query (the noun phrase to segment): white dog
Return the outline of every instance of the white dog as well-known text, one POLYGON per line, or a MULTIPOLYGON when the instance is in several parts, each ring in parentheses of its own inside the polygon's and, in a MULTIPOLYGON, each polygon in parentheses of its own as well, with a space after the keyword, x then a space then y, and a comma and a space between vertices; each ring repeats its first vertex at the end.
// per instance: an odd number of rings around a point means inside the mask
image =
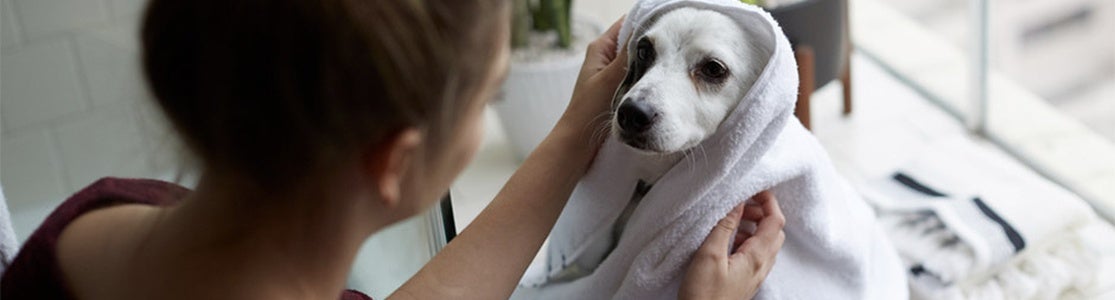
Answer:
POLYGON ((737 23, 717 12, 692 8, 681 8, 663 15, 644 35, 631 38, 637 47, 626 77, 616 94, 615 104, 617 108, 612 123, 612 132, 626 144, 645 153, 649 159, 644 179, 650 184, 685 155, 685 151, 697 145, 714 132, 755 81, 768 58, 757 54, 761 51, 748 43, 746 34, 737 23))
POLYGON ((714 133, 722 122, 748 91, 767 61, 760 51, 747 41, 748 37, 735 21, 717 12, 692 8, 681 8, 662 15, 643 35, 632 37, 631 43, 637 43, 635 55, 631 58, 627 76, 617 91, 613 101, 615 110, 611 125, 611 133, 629 146, 639 150, 645 164, 640 165, 640 185, 615 226, 612 237, 593 241, 592 250, 573 263, 578 267, 559 277, 567 280, 582 276, 589 272, 605 258, 618 240, 628 218, 645 193, 667 171, 707 137, 714 133))
POLYGON ((789 43, 774 20, 762 10, 731 0, 638 0, 620 32, 629 70, 614 98, 610 137, 603 145, 593 166, 578 184, 554 228, 544 263, 532 266, 524 283, 523 295, 534 291, 538 299, 595 299, 600 298, 663 299, 675 297, 686 265, 714 224, 744 198, 767 189, 782 201, 786 240, 776 262, 756 296, 761 299, 906 299, 905 269, 885 235, 875 223, 873 211, 835 169, 821 145, 791 114, 798 90, 796 67, 789 43))

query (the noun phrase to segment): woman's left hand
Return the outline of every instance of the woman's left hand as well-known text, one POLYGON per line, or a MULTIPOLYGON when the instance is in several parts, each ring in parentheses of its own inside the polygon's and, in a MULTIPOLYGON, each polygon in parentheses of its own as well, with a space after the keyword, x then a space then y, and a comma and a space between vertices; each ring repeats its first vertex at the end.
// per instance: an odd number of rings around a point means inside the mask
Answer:
POLYGON ((693 256, 678 295, 678 299, 750 299, 754 297, 759 286, 769 273, 775 262, 776 257, 785 239, 783 228, 785 220, 777 201, 770 192, 764 191, 752 197, 753 204, 745 202, 738 205, 714 227, 702 245, 693 256), (758 223, 754 233, 738 230, 742 219, 758 223), (730 244, 734 236, 735 242, 730 244))

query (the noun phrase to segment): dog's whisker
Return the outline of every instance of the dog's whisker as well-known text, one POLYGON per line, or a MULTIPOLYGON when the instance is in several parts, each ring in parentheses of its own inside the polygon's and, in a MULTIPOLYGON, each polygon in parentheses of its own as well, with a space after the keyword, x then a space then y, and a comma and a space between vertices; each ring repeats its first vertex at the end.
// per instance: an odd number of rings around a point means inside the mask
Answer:
POLYGON ((707 169, 708 167, 709 160, 708 159, 707 151, 703 144, 699 145, 701 153, 702 153, 702 160, 704 164, 703 168, 701 169, 707 169))
POLYGON ((606 137, 608 133, 610 126, 610 122, 600 122, 601 119, 611 119, 613 113, 609 111, 609 112, 600 113, 591 120, 586 126, 597 126, 594 128, 590 128, 591 133, 590 138, 593 140, 600 140, 606 137))
POLYGON ((689 165, 690 160, 689 157, 689 151, 690 150, 686 149, 681 151, 681 157, 677 165, 689 165))
MULTIPOLYGON (((593 139, 596 140, 605 139, 609 133, 610 129, 610 122, 598 122, 594 121, 598 127, 594 131, 593 135, 593 139)), ((603 118, 607 120, 611 119, 613 115, 610 111, 605 113, 603 113, 595 118, 593 120, 603 118)))
POLYGON ((696 165, 700 163, 700 159, 698 159, 697 154, 698 148, 695 147, 690 149, 689 154, 689 160, 694 167, 694 172, 699 172, 700 168, 696 167, 698 166, 696 165))
POLYGON ((695 153, 696 153, 696 149, 697 148, 693 147, 686 150, 683 155, 684 155, 685 160, 687 160, 689 165, 693 166, 690 170, 691 173, 695 173, 697 170, 696 166, 698 162, 695 153))
POLYGON ((591 121, 584 125, 587 126, 593 126, 594 124, 598 124, 599 120, 602 118, 606 118, 610 116, 610 112, 605 112, 599 114, 590 120, 591 121))
POLYGON ((703 145, 698 145, 696 151, 699 151, 701 156, 699 160, 701 164, 701 169, 703 170, 707 168, 708 159, 707 158, 707 154, 703 145))

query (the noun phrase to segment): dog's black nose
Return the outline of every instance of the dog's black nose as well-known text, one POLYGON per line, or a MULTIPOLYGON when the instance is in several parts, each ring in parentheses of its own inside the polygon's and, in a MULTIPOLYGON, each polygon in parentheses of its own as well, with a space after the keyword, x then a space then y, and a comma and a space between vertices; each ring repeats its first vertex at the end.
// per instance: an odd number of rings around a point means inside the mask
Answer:
POLYGON ((657 115, 650 106, 643 101, 624 101, 617 111, 617 121, 623 131, 630 133, 640 133, 645 131, 651 127, 657 115))

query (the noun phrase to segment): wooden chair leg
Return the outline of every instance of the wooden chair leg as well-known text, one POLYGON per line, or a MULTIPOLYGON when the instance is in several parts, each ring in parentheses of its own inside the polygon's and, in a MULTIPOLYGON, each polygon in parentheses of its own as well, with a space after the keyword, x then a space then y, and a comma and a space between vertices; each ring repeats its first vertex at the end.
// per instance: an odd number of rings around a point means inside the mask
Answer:
POLYGON ((854 48, 852 44, 850 21, 850 16, 849 1, 844 1, 842 9, 844 16, 844 53, 844 66, 840 75, 840 79, 842 83, 843 91, 843 114, 846 116, 851 114, 853 106, 852 101, 851 55, 854 48))
POLYGON ((850 58, 845 64, 840 76, 840 80, 842 84, 843 90, 843 115, 850 115, 852 111, 852 91, 851 68, 850 58))
POLYGON ((798 98, 795 107, 794 114, 800 121, 807 130, 811 129, 810 99, 814 89, 814 74, 815 70, 813 49, 808 46, 799 46, 795 48, 795 58, 798 64, 799 80, 798 98))

